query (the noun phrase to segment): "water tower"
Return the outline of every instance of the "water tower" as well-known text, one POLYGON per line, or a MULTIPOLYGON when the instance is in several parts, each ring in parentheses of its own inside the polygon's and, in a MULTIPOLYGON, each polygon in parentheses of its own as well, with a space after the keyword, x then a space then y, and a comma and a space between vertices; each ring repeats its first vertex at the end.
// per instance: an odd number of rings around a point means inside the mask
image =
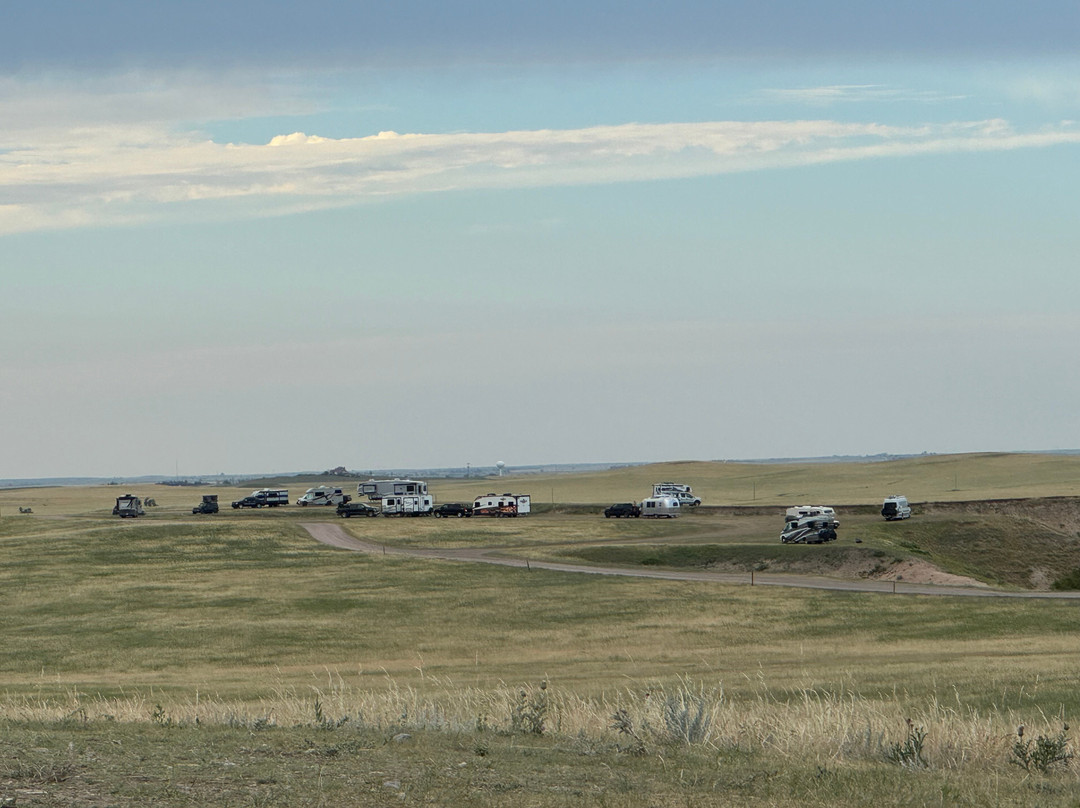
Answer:
POLYGON ((499 460, 496 464, 496 468, 498 469, 498 476, 503 476, 505 465, 504 461, 499 460))

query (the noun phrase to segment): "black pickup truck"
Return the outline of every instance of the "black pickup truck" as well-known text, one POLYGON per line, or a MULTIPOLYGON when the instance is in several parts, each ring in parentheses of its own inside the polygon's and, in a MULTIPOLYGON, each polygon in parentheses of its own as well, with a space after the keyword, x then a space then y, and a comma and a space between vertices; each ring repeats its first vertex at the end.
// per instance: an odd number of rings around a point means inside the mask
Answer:
POLYGON ((459 517, 471 517, 473 514, 473 508, 459 503, 445 503, 436 507, 433 511, 434 517, 459 517))
POLYGON ((365 503, 348 501, 339 504, 336 509, 336 512, 339 517, 348 518, 355 516, 376 517, 380 513, 379 509, 365 503))
POLYGON ((604 514, 605 518, 641 517, 641 510, 640 506, 634 503, 616 503, 604 510, 604 514))

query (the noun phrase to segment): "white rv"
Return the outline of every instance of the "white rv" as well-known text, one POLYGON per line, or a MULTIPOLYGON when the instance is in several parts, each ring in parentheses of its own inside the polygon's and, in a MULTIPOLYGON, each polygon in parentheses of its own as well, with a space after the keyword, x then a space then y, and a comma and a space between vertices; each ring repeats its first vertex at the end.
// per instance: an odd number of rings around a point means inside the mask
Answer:
POLYGON ((701 504, 701 499, 693 493, 691 485, 681 484, 670 482, 662 482, 653 484, 653 497, 671 496, 677 498, 682 506, 688 506, 693 507, 701 504))
POLYGON ((317 505, 330 506, 335 506, 343 502, 347 501, 347 496, 343 494, 342 489, 329 486, 319 486, 308 489, 295 503, 299 506, 317 505))
POLYGON ((370 501, 377 501, 388 495, 415 496, 428 495, 427 482, 396 478, 391 480, 371 480, 357 485, 357 496, 367 496, 370 501))
POLYGON ((899 520, 910 518, 912 512, 906 496, 900 495, 892 495, 884 500, 881 511, 881 515, 888 521, 899 520))
POLYGON ((836 517, 834 509, 828 506, 814 505, 803 505, 788 508, 785 515, 785 523, 796 522, 806 517, 818 517, 829 522, 834 530, 840 524, 836 517))
POLYGON ((427 495, 406 495, 391 494, 381 497, 381 511, 384 516, 420 516, 431 515, 434 507, 432 497, 427 495))
POLYGON ((641 516, 649 518, 674 518, 678 517, 680 508, 680 502, 677 496, 670 495, 656 496, 644 499, 641 504, 641 516))
POLYGON ((521 515, 528 515, 531 511, 531 495, 516 495, 508 493, 501 495, 491 493, 475 498, 473 505, 473 516, 515 517, 521 515))

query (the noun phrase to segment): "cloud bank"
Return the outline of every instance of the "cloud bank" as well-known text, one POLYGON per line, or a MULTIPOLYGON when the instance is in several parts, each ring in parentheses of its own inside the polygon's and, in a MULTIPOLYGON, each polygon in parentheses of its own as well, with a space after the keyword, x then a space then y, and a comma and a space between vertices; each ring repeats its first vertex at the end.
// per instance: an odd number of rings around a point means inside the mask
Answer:
POLYGON ((216 216, 267 216, 353 204, 389 195, 675 179, 859 160, 935 154, 1036 148, 1080 143, 1080 127, 1068 122, 1035 131, 1016 131, 1006 120, 990 120, 903 126, 821 120, 628 124, 575 129, 435 134, 383 132, 370 136, 334 139, 297 132, 281 134, 262 144, 219 143, 175 130, 166 122, 91 122, 69 127, 22 128, 0 135, 0 235, 44 229, 125 224, 171 217, 201 217, 210 203, 216 216))

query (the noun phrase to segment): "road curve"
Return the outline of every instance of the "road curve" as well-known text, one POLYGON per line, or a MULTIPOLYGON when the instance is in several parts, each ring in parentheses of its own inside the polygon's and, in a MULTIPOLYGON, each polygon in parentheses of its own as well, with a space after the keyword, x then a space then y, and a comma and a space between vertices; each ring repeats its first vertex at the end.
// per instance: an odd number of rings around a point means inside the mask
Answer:
POLYGON ((972 587, 870 580, 847 580, 796 574, 756 573, 746 574, 582 565, 534 560, 492 555, 491 551, 480 549, 401 548, 364 541, 347 534, 340 525, 328 522, 301 522, 301 526, 316 540, 324 544, 342 549, 369 554, 402 556, 447 561, 492 564, 502 566, 586 574, 669 580, 784 587, 893 594, 1034 599, 1080 600, 1080 592, 1021 592, 972 587))

